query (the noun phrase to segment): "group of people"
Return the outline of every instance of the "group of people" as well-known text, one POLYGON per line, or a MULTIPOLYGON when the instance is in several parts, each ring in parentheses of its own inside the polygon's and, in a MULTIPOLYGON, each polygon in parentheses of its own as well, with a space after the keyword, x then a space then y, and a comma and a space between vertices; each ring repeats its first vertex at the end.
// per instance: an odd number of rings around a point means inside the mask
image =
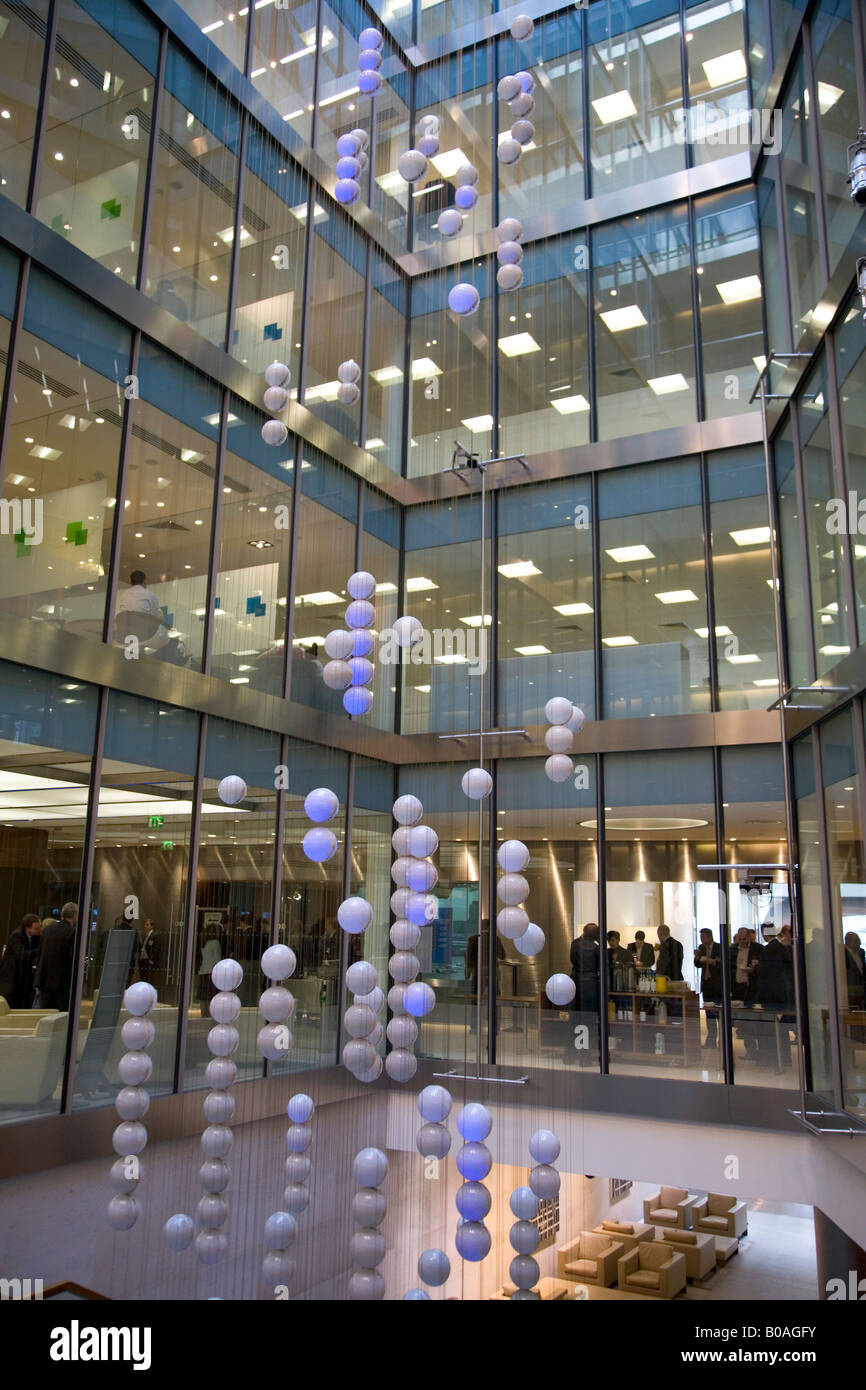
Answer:
MULTIPOLYGON (((0 961, 0 994, 5 998, 10 1010, 37 1009, 68 1011, 71 1001, 78 922, 78 905, 69 901, 61 908, 59 917, 27 913, 9 936, 0 961)), ((133 931, 135 936, 131 957, 129 980, 138 979, 149 981, 158 987, 161 962, 161 944, 152 919, 145 920, 143 933, 131 922, 119 916, 113 926, 133 931)))

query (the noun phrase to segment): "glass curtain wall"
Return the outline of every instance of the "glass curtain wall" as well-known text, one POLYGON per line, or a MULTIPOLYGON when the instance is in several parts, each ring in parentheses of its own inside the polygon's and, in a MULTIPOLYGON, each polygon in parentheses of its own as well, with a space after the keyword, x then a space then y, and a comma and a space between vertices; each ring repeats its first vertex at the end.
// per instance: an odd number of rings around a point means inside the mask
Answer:
MULTIPOLYGON (((250 78, 255 88, 281 116, 285 124, 285 136, 290 148, 309 147, 312 131, 313 98, 315 73, 316 33, 316 0, 288 0, 284 6, 253 4, 254 28, 251 61, 250 78)), ((325 39, 330 46, 334 41, 332 31, 327 31, 325 39)))
POLYGON ((853 644, 854 615, 848 613, 843 578, 848 542, 846 535, 833 523, 831 499, 839 496, 834 471, 830 429, 826 361, 822 353, 807 379, 797 405, 801 447, 810 578, 812 618, 815 636, 817 674, 822 674, 838 664, 839 659, 849 653, 853 644))
POLYGON ((0 189, 2 195, 20 207, 26 206, 32 159, 48 12, 47 0, 34 0, 28 5, 5 1, 0 6, 0 81, 3 105, 0 109, 0 189))
POLYGON ((823 877, 822 829, 816 784, 813 744, 813 734, 809 733, 793 744, 794 787, 796 800, 801 906, 807 998, 807 1020, 811 1066, 811 1089, 825 1100, 831 1101, 834 1094, 832 1050, 830 1023, 831 974, 827 961, 832 958, 832 941, 828 936, 823 877))
POLYGON ((783 105, 781 166, 790 281, 788 286, 795 348, 802 333, 810 324, 824 286, 824 274, 821 262, 817 224, 819 215, 810 138, 810 116, 804 63, 801 55, 797 62, 788 85, 783 105))
POLYGON ((360 440, 360 390, 354 404, 338 403, 339 378, 338 372, 342 363, 354 362, 358 368, 358 384, 363 366, 364 344, 364 284, 366 273, 366 246, 352 222, 329 204, 328 213, 314 220, 310 308, 305 336, 303 405, 355 444, 360 440))
POLYGON ((782 432, 775 437, 773 444, 774 466, 781 549, 781 596, 786 624, 786 640, 787 674, 790 683, 806 683, 810 679, 811 647, 809 619, 812 607, 806 601, 808 557, 804 555, 800 539, 802 507, 798 494, 798 482, 792 425, 789 421, 782 432))
MULTIPOLYGON (((417 71, 415 93, 416 123, 422 116, 432 114, 439 118, 439 153, 430 159, 426 173, 416 184, 403 186, 413 205, 415 249, 442 244, 437 225, 440 212, 454 205, 456 186, 454 176, 461 167, 470 162, 478 171, 478 202, 473 210, 464 214, 464 231, 480 230, 493 225, 493 105, 496 100, 493 78, 493 55, 489 45, 480 45, 441 59, 417 71)), ((390 191, 400 192, 389 172, 390 191)))
MULTIPOLYGON (((721 6, 714 0, 687 8, 684 35, 686 47, 689 104, 687 133, 692 145, 692 161, 698 165, 749 150, 752 140, 749 104, 748 61, 745 53, 744 0, 730 0, 721 6)), ((756 143, 760 143, 760 128, 756 143)))
POLYGON ((362 567, 376 577, 376 630, 379 645, 375 655, 373 680, 371 685, 374 701, 369 718, 373 726, 391 731, 395 723, 395 707, 400 668, 385 657, 388 653, 386 646, 387 635, 400 613, 400 542, 401 524, 400 507, 374 490, 365 486, 363 504, 362 567))
POLYGON ((401 472, 404 393, 408 388, 404 378, 406 321, 408 296, 406 284, 401 275, 375 250, 372 255, 367 374, 367 426, 364 447, 397 473, 401 472))
POLYGON ((704 392, 704 416, 710 418, 753 412, 757 407, 749 399, 765 360, 762 302, 764 297, 760 264, 756 205, 753 190, 749 187, 700 199, 695 206, 696 252, 704 392))
POLYGON ((193 0, 186 0, 185 13, 201 28, 201 32, 243 73, 247 29, 250 6, 246 5, 236 9, 236 0, 193 0))
POLYGON ((848 179, 848 145, 853 141, 861 121, 859 117, 855 55, 856 45, 852 23, 850 0, 834 0, 818 9, 812 21, 812 40, 818 115, 818 126, 828 238, 829 270, 831 277, 844 259, 852 263, 866 252, 866 235, 863 230, 862 209, 851 200, 848 179))
MULTIPOLYGON (((854 490, 860 499, 866 497, 866 386, 866 341, 863 334, 862 308, 858 295, 852 295, 834 335, 836 370, 839 387, 839 404, 846 480, 849 488, 854 490)), ((866 640, 866 542, 855 539, 850 542, 859 642, 866 640)), ((849 528, 860 527, 863 518, 852 519, 846 515, 849 528)))

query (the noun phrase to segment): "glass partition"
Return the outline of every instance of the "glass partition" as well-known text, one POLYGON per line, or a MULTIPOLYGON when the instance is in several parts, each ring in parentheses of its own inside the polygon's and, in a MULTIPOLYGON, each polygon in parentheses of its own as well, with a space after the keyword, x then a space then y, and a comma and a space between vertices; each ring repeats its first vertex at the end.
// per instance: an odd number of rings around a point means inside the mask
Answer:
POLYGON ((704 381, 704 404, 706 418, 753 412, 757 405, 749 399, 765 360, 765 349, 762 304, 764 297, 760 267, 756 204, 751 187, 712 195, 696 202, 696 259, 704 381))
POLYGON ((832 1052, 829 1022, 830 1014, 830 972, 827 961, 832 958, 832 942, 828 937, 823 881, 823 856, 814 764, 813 735, 808 733, 793 744, 794 787, 796 800, 801 904, 808 1013, 807 1018, 811 1067, 811 1090, 829 1101, 834 1094, 832 1052))
MULTIPOLYGON (((389 172, 389 189, 400 195, 397 179, 411 196, 414 212, 414 248, 440 245, 442 240, 437 224, 440 212, 454 205, 456 186, 454 176, 461 167, 470 162, 478 171, 478 200, 473 210, 464 214, 464 232, 483 230, 492 224, 493 150, 493 107, 496 97, 491 48, 487 45, 480 45, 421 67, 416 76, 415 99, 416 122, 425 114, 439 117, 439 152, 430 159, 426 173, 417 183, 407 187, 398 174, 389 172)), ((376 177, 382 187, 381 175, 376 177)))
POLYGON ((827 838, 834 966, 845 1105, 862 1114, 866 1109, 866 1070, 863 1057, 866 1050, 866 915, 866 869, 861 808, 863 789, 856 756, 852 724, 854 710, 850 707, 821 724, 821 751, 827 838))
POLYGON ((805 514, 808 544, 812 615, 815 637, 817 674, 822 674, 837 665, 840 658, 848 654, 852 646, 854 615, 848 612, 843 584, 844 558, 848 544, 847 535, 834 511, 833 501, 838 495, 833 463, 828 405, 827 366, 822 353, 806 381, 798 403, 804 489, 805 514))
MULTIPOLYGON (((28 6, 4 0, 0 5, 0 80, 4 104, 0 113, 0 191, 16 205, 25 207, 27 199, 43 61, 48 8, 47 0, 32 0, 28 6)), ((70 72, 70 79, 78 75, 70 72)))
MULTIPOLYGON (((309 144, 312 128, 313 94, 315 68, 317 9, 315 0, 289 0, 280 6, 258 3, 253 5, 254 21, 250 76, 253 85, 277 112, 285 123, 287 141, 293 149, 309 144)), ((333 44, 333 35, 329 29, 325 34, 325 43, 333 44)))

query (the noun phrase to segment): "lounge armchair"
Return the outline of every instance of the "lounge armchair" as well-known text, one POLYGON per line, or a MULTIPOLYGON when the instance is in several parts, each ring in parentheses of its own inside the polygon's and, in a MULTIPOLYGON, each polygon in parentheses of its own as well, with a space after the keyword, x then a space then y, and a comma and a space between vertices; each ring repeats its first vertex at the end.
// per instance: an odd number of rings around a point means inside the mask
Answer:
POLYGON ((0 1030, 0 1106, 37 1106, 47 1101, 54 1095, 59 1083, 63 1066, 69 1013, 56 1012, 36 1017, 35 1026, 27 1030, 0 1030))
POLYGON ((686 1266, 686 1278, 695 1281, 701 1281, 716 1268, 717 1261, 715 1239, 712 1235, 689 1231, 667 1229, 662 1232, 662 1241, 658 1243, 683 1255, 686 1266))
POLYGON ((607 1288, 617 1283, 617 1262, 626 1252, 621 1242, 614 1241, 607 1233, 600 1234, 583 1231, 577 1238, 557 1249, 557 1269, 560 1280, 571 1280, 607 1288))
POLYGON ((748 1205, 729 1195, 709 1193, 706 1198, 698 1200, 693 1210, 693 1228, 702 1233, 739 1239, 747 1234, 748 1216, 748 1205))
POLYGON ((644 1220, 649 1224, 671 1228, 690 1229, 692 1222, 692 1209, 698 1198, 684 1189, 662 1185, 659 1192, 644 1200, 644 1220))
POLYGON ((641 1294, 664 1299, 674 1298, 686 1285, 686 1274, 685 1259, 682 1254, 672 1251, 659 1242, 642 1242, 618 1261, 618 1284, 621 1291, 641 1294))
POLYGON ((606 1219, 598 1226, 593 1229, 593 1234, 607 1236, 623 1245, 623 1254, 627 1253, 642 1241, 647 1242, 652 1241, 655 1235, 654 1228, 650 1225, 638 1221, 628 1222, 619 1222, 614 1220, 606 1219))

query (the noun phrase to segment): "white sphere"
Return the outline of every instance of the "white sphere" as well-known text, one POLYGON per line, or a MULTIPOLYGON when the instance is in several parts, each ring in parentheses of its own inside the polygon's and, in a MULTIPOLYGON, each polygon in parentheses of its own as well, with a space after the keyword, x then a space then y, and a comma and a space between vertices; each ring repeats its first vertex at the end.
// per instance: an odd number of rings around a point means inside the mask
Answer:
POLYGON ((516 906, 508 906, 501 909, 497 914, 497 929, 500 935, 509 940, 515 940, 525 932, 529 925, 529 917, 523 908, 516 906))
POLYGON ((273 1022, 267 1024, 258 1032, 256 1042, 258 1052, 268 1060, 276 1062, 284 1060, 293 1043, 293 1035, 285 1022, 273 1022))
POLYGON ((497 861, 500 867, 507 873, 518 873, 526 867, 530 860, 530 851, 524 843, 514 838, 501 843, 497 853, 497 861))
POLYGON ((575 996, 576 990, 573 980, 567 975, 563 973, 556 973, 547 980, 545 987, 545 992, 550 1002, 559 1007, 564 1007, 571 1003, 575 996))
POLYGON ((178 1252, 189 1247, 195 1234, 195 1225, 191 1217, 185 1214, 177 1213, 168 1218, 163 1227, 163 1235, 166 1243, 171 1251, 178 1252))
POLYGON ((419 117, 417 121, 417 128, 420 130, 433 130, 438 132, 440 128, 440 118, 435 112, 428 112, 419 117))
POLYGON ((519 144, 524 147, 534 140, 535 134, 535 128, 532 122, 526 119, 520 118, 513 123, 511 129, 511 138, 518 141, 519 144))
POLYGON ((240 964, 234 959, 230 957, 225 957, 214 964, 211 970, 211 980, 218 991, 233 991, 239 986, 243 978, 243 970, 240 964))
POLYGON ((366 1005, 353 1004, 344 1013, 344 1028, 351 1038, 365 1038, 371 1033, 376 1023, 375 1013, 366 1005))
POLYGON ((468 798, 476 801, 486 798, 492 790, 493 782, 491 775, 483 768, 478 767, 468 770, 461 779, 461 786, 464 793, 468 798))
POLYGON ((453 176, 453 182, 456 187, 465 186, 473 186, 477 184, 479 176, 478 169, 472 164, 468 162, 460 167, 453 176))
POLYGON ((222 1232, 214 1231, 202 1231, 195 1237, 194 1246, 199 1260, 204 1264, 215 1264, 223 1257, 228 1248, 228 1239, 222 1232))
POLYGON ((227 1090, 235 1081, 237 1074, 237 1068, 235 1064, 226 1058, 213 1058, 205 1067, 205 1080, 210 1087, 219 1090, 227 1090))
POLYGON ((353 1162, 353 1175, 356 1182, 360 1187, 379 1188, 385 1180, 389 1170, 389 1163, 386 1155, 381 1149, 368 1147, 359 1151, 356 1155, 353 1162))
POLYGON ((507 264, 498 267, 496 274, 497 285, 503 292, 512 291, 520 287, 523 281, 523 273, 520 265, 507 264))
POLYGON ((468 183, 457 187, 455 191, 455 203, 457 208, 462 212, 470 211, 475 208, 478 202, 478 192, 476 188, 468 183))
MULTIPOLYGON (((312 1160, 307 1154, 289 1153, 285 1161, 284 1169, 287 1182, 300 1184, 308 1181, 312 1172, 312 1160)), ((301 1124, 307 1122, 298 1118, 297 1114, 292 1114, 288 1117, 295 1123, 301 1124)))
POLYGON ((545 935, 542 929, 531 921, 525 932, 514 940, 515 947, 520 954, 529 957, 538 955, 545 943, 545 935))
POLYGON ((210 999, 208 1006, 209 1014, 215 1023, 233 1023, 240 1013, 241 1007, 241 1000, 237 994, 227 991, 220 991, 210 999))
POLYGON ((133 1051, 140 1051, 150 1046, 155 1036, 155 1029, 153 1024, 149 1019, 134 1017, 125 1021, 121 1028, 121 1038, 125 1047, 133 1051))
POLYGON ((391 987, 388 992, 387 999, 388 1007, 394 1016, 398 1016, 405 1015, 407 1011, 404 1006, 404 1001, 407 985, 398 984, 391 987))
POLYGON ((288 393, 284 387, 273 386, 266 389, 263 395, 263 401, 265 406, 268 411, 275 415, 280 413, 285 408, 288 403, 289 397, 288 393))
POLYGON ((247 795, 247 785, 241 777, 234 775, 230 775, 221 779, 217 789, 220 799, 225 804, 233 806, 240 804, 247 795))
POLYGON ((261 959, 261 969, 267 979, 279 981, 292 976, 296 968, 297 962, 296 956, 293 950, 284 944, 277 944, 267 948, 263 953, 261 959))
POLYGON ((421 133, 417 140, 417 152, 427 160, 437 155, 440 147, 438 132, 432 132, 426 133, 421 133))
POLYGON ((381 1056, 374 1054, 374 1058, 372 1064, 367 1070, 354 1073, 356 1080, 363 1084, 369 1084, 378 1080, 382 1073, 383 1069, 383 1062, 381 1056))
POLYGON ((323 669, 323 681, 328 688, 339 691, 346 690, 352 683, 352 670, 348 662, 344 660, 331 660, 326 663, 323 669))
POLYGON ((339 157, 356 157, 361 147, 361 142, 356 131, 339 136, 336 142, 336 149, 339 157))
POLYGON ((442 236, 448 238, 455 236, 462 230, 463 218, 459 210, 453 208, 449 208, 442 211, 438 218, 437 225, 439 231, 442 236))
POLYGON ((383 36, 375 27, 367 27, 361 31, 358 42, 361 50, 374 50, 381 49, 383 45, 383 36))
POLYGON ((283 1196, 283 1206, 289 1212, 297 1215, 302 1213, 308 1207, 310 1198, 308 1189, 303 1183, 296 1182, 286 1185, 283 1196))
POLYGON ((519 159, 522 152, 522 148, 518 141, 509 137, 499 143, 497 151, 497 155, 500 162, 506 165, 514 165, 519 159))
POLYGON ((361 369, 358 363, 352 359, 347 359, 338 366, 337 373, 338 381, 345 384, 357 383, 361 375, 361 369))
POLYGON ((558 725, 564 725, 572 718, 574 708, 571 701, 564 697, 553 697, 545 704, 545 718, 549 724, 558 725))
POLYGON ((349 1279, 348 1288, 348 1297, 350 1301, 380 1301, 384 1296, 386 1286, 383 1276, 375 1269, 364 1268, 355 1270, 349 1279))
POLYGON ((372 95, 379 91, 382 85, 383 80, 380 72, 376 71, 363 71, 359 73, 358 86, 361 93, 365 95, 372 95))
POLYGON ((515 117, 522 118, 529 116, 534 109, 535 102, 531 92, 523 90, 511 103, 511 109, 515 117))
POLYGON ((406 1083, 416 1074, 418 1063, 412 1052, 407 1049, 396 1048, 387 1053, 384 1066, 389 1078, 399 1083, 406 1083))
POLYGON ((265 1242, 270 1249, 280 1251, 289 1249, 296 1239, 297 1231, 297 1223, 293 1215, 284 1211, 279 1211, 271 1214, 265 1222, 264 1227, 265 1242))
POLYGON ((377 1014, 383 1009, 385 1002, 385 996, 381 988, 374 986, 371 990, 365 993, 355 993, 354 1002, 358 1004, 366 1004, 377 1014))
POLYGON ((517 79, 520 84, 522 92, 526 93, 530 93, 534 92, 536 83, 532 72, 528 70, 520 70, 515 73, 517 79))
POLYGON ((423 813, 423 806, 419 798, 410 794, 404 794, 396 799, 392 807, 392 814, 395 821, 402 826, 412 826, 418 821, 423 813))
POLYGON ((373 909, 371 904, 362 898, 355 896, 345 899, 338 908, 337 919, 340 927, 349 934, 357 934, 365 930, 371 923, 373 919, 373 909))
POLYGON ((364 629, 369 628, 375 623, 376 614, 374 605, 366 600, 353 600, 347 607, 345 616, 348 627, 352 629, 360 628, 364 629))
POLYGON ((306 1124, 312 1117, 315 1111, 315 1105, 311 1097, 305 1093, 296 1093, 289 1101, 286 1108, 288 1118, 295 1124, 306 1124))
POLYGON ((411 951, 417 946, 421 938, 421 929, 417 924, 409 922, 407 918, 400 918, 393 923, 389 932, 389 939, 392 945, 399 951, 411 951))
POLYGON ((362 168, 360 161, 355 155, 338 157, 335 168, 338 180, 357 180, 362 168))
POLYGON ((442 1122, 448 1117, 452 1104, 452 1097, 445 1087, 433 1084, 426 1087, 420 1092, 417 1101, 417 1107, 422 1118, 429 1122, 442 1122))
POLYGON ((275 419, 264 421, 261 430, 261 435, 265 444, 272 446, 282 446, 288 438, 288 429, 284 423, 275 419))
POLYGON ((444 1124, 437 1122, 427 1122, 421 1126, 416 1136, 416 1148, 422 1156, 440 1159, 445 1158, 450 1150, 452 1141, 450 1133, 444 1124))
POLYGON ((509 217, 501 220, 497 228, 497 235, 500 242, 511 241, 520 241, 523 235, 523 227, 518 219, 509 217))
POLYGON ((556 1196, 560 1189, 561 1181, 559 1173, 551 1166, 542 1164, 535 1167, 530 1171, 529 1180, 529 1185, 533 1193, 540 1199, 550 1201, 556 1196))
POLYGON ((126 1086, 139 1086, 149 1080, 152 1074, 153 1066, 151 1058, 143 1052, 126 1052, 118 1063, 118 1077, 126 1086))
POLYGON ((370 599, 375 594, 376 586, 376 579, 371 573, 364 571, 356 571, 349 578, 347 582, 347 590, 352 599, 370 599))
POLYGON ((505 75, 499 81, 497 87, 497 94, 500 100, 506 102, 510 102, 517 97, 522 89, 518 78, 513 75, 505 75))
POLYGON ((511 36, 517 41, 524 41, 530 37, 534 31, 534 22, 531 17, 524 15, 518 15, 512 22, 510 28, 511 36))
POLYGON ((409 832, 408 847, 408 854, 418 858, 425 858, 435 853, 438 848, 439 842, 438 836, 432 828, 426 825, 416 825, 409 832))
POLYGON ((385 1032, 381 1022, 377 1020, 371 1033, 367 1036, 367 1040, 373 1048, 377 1050, 385 1037, 385 1032))
POLYGON ((573 735, 565 724, 554 724, 545 732, 545 743, 550 752, 556 754, 568 753, 573 746, 573 735))
POLYGON ((327 634, 324 644, 325 653, 330 658, 345 661, 353 652, 353 633, 345 629, 334 629, 327 634))
POLYGON ((432 889, 438 882, 439 875, 437 867, 426 859, 412 859, 407 872, 407 886, 415 892, 425 893, 432 889))
POLYGON ((392 846, 398 857, 405 857, 410 855, 411 833, 411 828, 404 826, 399 826, 392 835, 391 840, 392 846))
POLYGON ((151 984, 142 981, 134 984, 127 988, 123 997, 123 1005, 127 1012, 133 1016, 140 1017, 149 1013, 157 1002, 157 992, 151 984))
POLYGON ((522 260, 523 254, 523 249, 519 243, 515 241, 504 241, 499 246, 497 250, 497 260, 500 265, 513 264, 517 264, 522 260))
POLYGON ((355 383, 349 382, 340 384, 337 391, 337 398, 339 402, 344 405, 349 406, 356 404, 360 398, 360 389, 355 383))
POLYGON ((513 1224, 509 1233, 509 1239, 513 1249, 519 1254, 532 1255, 537 1249, 540 1242, 540 1233, 537 1226, 532 1221, 520 1220, 513 1224))
POLYGON ((229 1123, 235 1115, 236 1103, 233 1096, 223 1091, 214 1090, 209 1092, 203 1103, 203 1114, 209 1125, 223 1125, 229 1123))
POLYGON ((349 715, 355 717, 361 716, 369 712, 373 704, 373 693, 363 687, 354 685, 344 692, 343 699, 343 707, 349 715))
POLYGON ((347 987, 354 995, 366 995, 378 985, 378 972, 372 964, 366 961, 357 961, 348 967, 345 978, 347 987))
POLYGON ((364 1039, 353 1039, 342 1048, 341 1059, 344 1066, 355 1075, 365 1071, 374 1064, 374 1060, 377 1055, 371 1045, 364 1039))
POLYGON ((410 855, 400 856, 392 862, 391 869, 391 877, 394 883, 399 887, 408 887, 407 878, 408 869, 415 862, 410 855))
POLYGON ((208 1125, 202 1133, 201 1138, 201 1149, 205 1158, 225 1158, 232 1148, 233 1142, 233 1134, 231 1128, 226 1125, 208 1125))
POLYGON ((239 1032, 234 1026, 218 1024, 211 1028, 207 1036, 207 1046, 212 1055, 218 1057, 229 1057, 236 1051, 239 1045, 239 1032))
POLYGON ((390 975, 395 982, 407 984, 417 977, 420 970, 420 962, 417 956, 409 951, 397 951, 390 957, 388 965, 390 975))
MULTIPOLYGON (((368 147, 370 137, 366 130, 360 128, 356 128, 349 134, 357 140, 359 147, 362 151, 368 147)), ((364 44, 363 48, 372 48, 376 46, 375 44, 364 44)))
POLYGON ((391 1018, 386 1029, 386 1036, 393 1048, 400 1049, 411 1048, 417 1040, 418 1034, 418 1029, 413 1019, 407 1016, 399 1016, 391 1018))
POLYGON ((556 1162, 561 1150, 560 1142, 555 1133, 547 1129, 539 1129, 531 1137, 528 1145, 530 1154, 537 1164, 552 1164, 556 1162))
POLYGON ((391 629, 395 640, 401 649, 407 649, 417 644, 422 639, 424 630, 420 620, 411 616, 400 616, 394 623, 391 629))
POLYGON ((574 705, 572 717, 568 721, 566 727, 574 734, 580 733, 584 725, 586 717, 584 711, 579 707, 574 705))
POLYGON ((406 907, 412 891, 406 887, 398 887, 392 894, 390 900, 390 905, 395 917, 402 918, 406 916, 406 907))
POLYGON ((338 845, 336 837, 331 830, 321 827, 308 830, 302 839, 302 849, 305 856, 313 862, 320 863, 328 861, 336 853, 338 845))
MULTIPOLYGON (((323 823, 332 820, 339 810, 339 799, 333 791, 323 786, 310 791, 305 798, 304 809, 306 816, 311 820, 317 823, 323 823)), ((282 978, 284 977, 275 975, 270 978, 282 978)), ((274 950, 287 948, 275 948, 274 950)))
POLYGON ((438 916, 438 900, 433 894, 416 892, 411 892, 407 900, 405 915, 409 921, 418 926, 422 926, 433 921, 438 916))
POLYGON ((309 1125, 292 1123, 286 1131, 286 1146, 289 1154, 305 1154, 312 1142, 312 1132, 309 1125))
POLYGON ((291 378, 291 371, 287 365, 275 359, 265 370, 264 374, 266 383, 270 387, 286 387, 291 378))
POLYGON ((109 1180, 113 1189, 117 1192, 123 1194, 132 1193, 143 1175, 143 1166, 139 1163, 133 1164, 133 1173, 129 1173, 128 1159, 119 1158, 113 1163, 109 1173, 109 1180))
POLYGON ((387 1212, 387 1201, 385 1195, 376 1188, 361 1187, 355 1194, 351 1203, 351 1212, 353 1220, 360 1227, 370 1229, 379 1226, 384 1219, 387 1212))
POLYGON ((136 1222, 140 1213, 140 1207, 137 1201, 130 1195, 119 1194, 112 1197, 107 1206, 107 1214, 109 1223, 114 1230, 122 1231, 130 1229, 136 1222))
POLYGON ((142 1118, 147 1112, 150 1102, 149 1094, 145 1089, 139 1086, 127 1086, 120 1090, 115 1098, 115 1108, 118 1115, 122 1120, 136 1121, 142 1118))
POLYGON ((499 878, 497 885, 497 895, 500 901, 507 906, 516 906, 524 902, 529 895, 530 887, 528 882, 522 874, 516 873, 506 873, 499 878))
POLYGON ((572 775, 574 768, 573 760, 565 754, 554 754, 545 761, 545 772, 548 779, 555 783, 561 783, 567 781, 572 775))
POLYGON ((115 1152, 122 1157, 127 1157, 140 1154, 146 1145, 147 1141, 147 1131, 144 1125, 138 1122, 124 1121, 115 1128, 112 1138, 112 1144, 115 1152))
POLYGON ((408 183, 414 183, 421 179, 427 171, 428 165, 428 160, 419 150, 411 149, 401 154, 397 162, 398 173, 403 180, 408 183))
POLYGON ((479 293, 475 286, 465 282, 459 282, 453 286, 448 295, 448 303, 450 310, 459 316, 469 316, 477 310, 480 300, 479 293))
POLYGON ((417 981, 406 986, 403 998, 403 1005, 405 1012, 415 1017, 423 1017, 430 1013, 435 1006, 436 998, 434 990, 424 982, 417 981))

